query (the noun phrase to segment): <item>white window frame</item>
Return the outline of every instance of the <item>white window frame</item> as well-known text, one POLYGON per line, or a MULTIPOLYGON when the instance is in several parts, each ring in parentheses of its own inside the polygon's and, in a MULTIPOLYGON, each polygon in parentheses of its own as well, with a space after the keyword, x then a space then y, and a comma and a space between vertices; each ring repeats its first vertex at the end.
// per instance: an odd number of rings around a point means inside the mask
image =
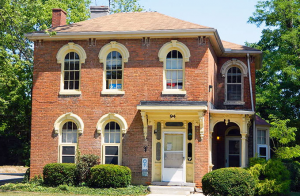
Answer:
POLYGON ((102 147, 101 145, 102 159, 102 164, 105 164, 105 147, 108 146, 118 146, 118 165, 121 165, 122 163, 122 143, 123 135, 125 135, 127 131, 128 127, 126 120, 120 115, 118 114, 112 113, 108 113, 110 114, 106 114, 100 118, 97 124, 96 129, 98 134, 101 134, 101 141, 102 147), (109 122, 115 122, 119 124, 120 128, 120 143, 105 143, 104 141, 105 131, 105 127, 107 123, 111 123, 109 122))
POLYGON ((103 162, 101 163, 105 164, 106 160, 105 148, 108 147, 113 146, 117 146, 118 148, 118 165, 121 165, 122 163, 122 131, 121 126, 118 122, 111 120, 113 121, 109 121, 105 124, 103 128, 102 141, 102 158, 103 162), (120 128, 120 143, 105 143, 105 128, 106 124, 111 123, 109 122, 114 122, 119 124, 120 128))
MULTIPOLYGON (((79 136, 78 131, 78 127, 76 123, 72 121, 68 120, 70 121, 66 121, 62 124, 62 128, 64 124, 68 122, 72 122, 72 123, 76 124, 77 128, 77 140, 76 140, 77 142, 75 143, 66 143, 68 142, 64 143, 62 141, 62 131, 63 129, 61 128, 59 140, 59 163, 62 163, 62 156, 63 158, 62 150, 64 146, 70 146, 75 147, 74 162, 75 164, 76 162, 76 156, 77 148, 79 136)), ((74 155, 69 155, 72 156, 74 155)))
MULTIPOLYGON (((243 82, 242 72, 241 75, 241 82, 239 83, 228 83, 228 73, 231 68, 235 67, 241 71, 241 69, 239 67, 233 66, 229 68, 226 73, 225 81, 225 85, 226 99, 228 103, 243 103, 244 86, 244 80, 243 82), (241 100, 228 100, 228 85, 240 85, 241 87, 241 100)), ((237 78, 237 75, 236 76, 237 78)))
POLYGON ((235 59, 233 59, 228 61, 223 64, 220 71, 222 75, 225 79, 225 102, 222 104, 227 105, 243 105, 245 104, 244 99, 244 78, 247 77, 248 71, 247 72, 247 67, 242 61, 235 59), (236 67, 240 69, 242 75, 241 78, 241 99, 240 101, 236 101, 228 100, 227 97, 227 75, 230 68, 233 68, 231 67, 236 67))
POLYGON ((256 152, 257 156, 262 158, 266 158, 266 160, 270 159, 270 145, 269 132, 269 128, 263 127, 261 127, 257 126, 256 129, 255 138, 256 148, 256 152), (258 131, 265 131, 266 133, 266 144, 258 144, 258 131), (261 147, 266 147, 266 155, 268 156, 264 157, 261 157, 260 154, 260 148, 263 148, 261 147))
POLYGON ((70 112, 62 115, 55 121, 54 126, 54 133, 57 134, 58 134, 58 162, 61 163, 62 163, 62 146, 75 146, 75 162, 76 160, 76 155, 78 143, 80 137, 79 136, 83 134, 84 128, 84 124, 81 118, 77 115, 70 112), (63 125, 67 122, 72 122, 76 124, 77 128, 77 143, 62 143, 62 131, 63 125))
POLYGON ((101 94, 125 94, 124 87, 124 63, 128 62, 129 54, 128 50, 127 49, 124 45, 119 43, 115 41, 111 41, 111 42, 102 47, 98 55, 100 63, 103 63, 103 88, 101 92, 101 94), (122 89, 106 89, 106 60, 109 53, 114 51, 118 52, 121 54, 122 58, 122 89))
POLYGON ((268 148, 269 150, 268 145, 264 144, 258 144, 257 147, 257 154, 259 158, 265 158, 267 161, 269 158, 269 152, 268 148), (260 148, 266 148, 266 156, 261 156, 260 153, 260 148))
POLYGON ((180 94, 184 95, 186 94, 185 87, 185 82, 186 84, 185 77, 185 62, 189 62, 190 54, 190 52, 187 46, 184 44, 176 40, 171 40, 171 42, 165 43, 160 49, 158 55, 160 61, 163 62, 163 89, 162 94, 164 95, 180 94), (166 74, 166 61, 168 53, 173 50, 176 50, 180 52, 182 54, 183 60, 182 71, 183 69, 183 74, 182 89, 167 89, 166 74))
POLYGON ((81 81, 81 67, 82 63, 85 63, 85 59, 87 58, 85 51, 81 46, 72 42, 69 42, 69 43, 63 46, 58 52, 56 56, 57 60, 57 63, 61 64, 61 71, 60 90, 59 95, 81 95, 81 89, 80 91, 81 81), (79 56, 79 88, 78 90, 74 89, 64 89, 64 64, 66 55, 71 52, 74 52, 78 54, 79 56))

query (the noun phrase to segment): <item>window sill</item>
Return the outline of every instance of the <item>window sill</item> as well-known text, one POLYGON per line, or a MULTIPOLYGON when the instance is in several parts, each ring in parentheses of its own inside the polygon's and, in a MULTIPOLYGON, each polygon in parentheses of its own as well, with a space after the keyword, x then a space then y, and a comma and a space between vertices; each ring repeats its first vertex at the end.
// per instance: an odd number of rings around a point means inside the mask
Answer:
POLYGON ((227 105, 243 105, 246 103, 242 101, 227 101, 222 104, 227 105))
POLYGON ((81 91, 73 90, 63 90, 65 91, 61 91, 60 90, 59 95, 81 95, 81 91))
POLYGON ((162 93, 162 95, 186 95, 186 91, 180 90, 163 90, 162 93))
POLYGON ((124 95, 125 93, 125 91, 111 90, 105 90, 101 91, 101 94, 106 95, 124 95))

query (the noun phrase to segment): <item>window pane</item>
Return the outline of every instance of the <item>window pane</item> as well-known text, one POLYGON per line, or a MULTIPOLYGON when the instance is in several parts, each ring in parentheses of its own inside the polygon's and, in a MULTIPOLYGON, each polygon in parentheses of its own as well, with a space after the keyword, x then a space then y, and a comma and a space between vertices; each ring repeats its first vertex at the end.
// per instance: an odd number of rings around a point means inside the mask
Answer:
POLYGON ((267 155, 266 152, 267 154, 266 147, 260 147, 259 151, 260 155, 260 156, 264 156, 265 157, 267 155))
POLYGON ((120 143, 120 132, 116 132, 118 133, 115 133, 115 143, 120 143))
POLYGON ((62 143, 66 143, 66 133, 62 133, 62 143))
POLYGON ((70 59, 74 59, 75 57, 75 56, 74 52, 70 52, 70 59))
POLYGON ((108 143, 116 143, 114 141, 115 135, 116 134, 111 132, 110 135, 110 142, 108 143))
POLYGON ((105 133, 104 142, 105 143, 109 143, 109 133, 105 133))
POLYGON ((118 157, 116 156, 106 156, 105 159, 105 164, 113 164, 117 165, 118 163, 118 157))
POLYGON ((75 70, 79 70, 79 61, 75 61, 75 70))
POLYGON ((156 160, 159 161, 161 160, 161 144, 162 143, 158 142, 156 144, 156 160))
POLYGON ((166 69, 171 69, 171 61, 172 60, 168 59, 166 61, 166 69))
POLYGON ((62 154, 65 155, 75 155, 75 147, 73 146, 63 146, 62 149, 62 154))
POLYGON ((105 155, 118 155, 118 146, 105 146, 105 155))
POLYGON ((74 61, 70 61, 70 70, 74 70, 75 68, 75 66, 74 61))
POLYGON ((188 143, 188 161, 192 161, 192 143, 188 143))
POLYGON ((78 90, 79 88, 79 81, 75 81, 75 89, 78 90))
POLYGON ((75 156, 62 156, 62 163, 75 163, 75 156))

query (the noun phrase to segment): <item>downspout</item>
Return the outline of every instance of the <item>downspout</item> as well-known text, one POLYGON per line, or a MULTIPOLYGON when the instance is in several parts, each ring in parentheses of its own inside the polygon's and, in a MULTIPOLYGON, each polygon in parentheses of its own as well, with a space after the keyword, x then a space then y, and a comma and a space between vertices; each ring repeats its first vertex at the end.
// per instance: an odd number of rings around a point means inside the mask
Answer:
POLYGON ((250 67, 250 56, 248 52, 247 55, 247 61, 248 65, 249 79, 250 92, 251 98, 251 103, 252 111, 254 111, 253 95, 252 88, 251 72, 250 67))
MULTIPOLYGON (((254 111, 254 103, 253 98, 252 83, 251 73, 250 64, 250 56, 248 52, 247 54, 247 61, 248 65, 249 79, 250 92, 251 98, 251 106, 253 113, 254 111)), ((253 125, 253 157, 255 156, 256 152, 256 131, 255 116, 254 114, 253 125)))

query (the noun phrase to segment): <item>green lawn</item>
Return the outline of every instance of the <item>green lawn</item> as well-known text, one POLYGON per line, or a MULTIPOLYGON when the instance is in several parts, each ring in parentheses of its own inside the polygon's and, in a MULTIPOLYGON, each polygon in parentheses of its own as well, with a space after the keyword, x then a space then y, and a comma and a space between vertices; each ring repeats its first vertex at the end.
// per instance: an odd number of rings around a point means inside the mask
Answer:
POLYGON ((4 185, 0 186, 0 196, 3 195, 12 195, 16 196, 31 195, 83 195, 144 195, 148 194, 147 187, 145 186, 131 186, 124 188, 90 188, 85 186, 79 187, 69 186, 65 185, 61 185, 57 187, 47 187, 36 184, 24 183, 19 183, 15 184, 11 183, 9 183, 4 185))

